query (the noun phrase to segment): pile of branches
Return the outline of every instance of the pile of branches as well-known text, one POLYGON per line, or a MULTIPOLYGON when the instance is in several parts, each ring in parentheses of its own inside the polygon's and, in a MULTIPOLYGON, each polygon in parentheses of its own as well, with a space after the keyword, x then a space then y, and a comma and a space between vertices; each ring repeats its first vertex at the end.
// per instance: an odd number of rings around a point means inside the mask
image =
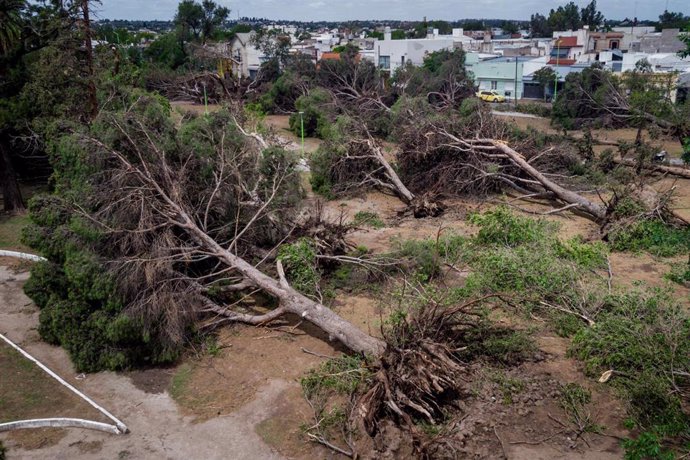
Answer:
POLYGON ((191 101, 201 104, 206 102, 216 104, 235 98, 240 94, 244 93, 246 84, 242 84, 230 76, 222 78, 215 72, 203 72, 184 74, 183 75, 155 72, 147 75, 146 89, 150 91, 156 91, 172 101, 191 101))

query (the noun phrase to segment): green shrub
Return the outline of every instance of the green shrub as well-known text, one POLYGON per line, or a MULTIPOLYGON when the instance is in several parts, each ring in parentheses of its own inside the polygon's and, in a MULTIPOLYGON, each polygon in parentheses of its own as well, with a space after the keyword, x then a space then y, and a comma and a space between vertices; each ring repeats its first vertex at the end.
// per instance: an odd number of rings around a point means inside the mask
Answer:
POLYGON ((318 88, 313 90, 307 95, 300 96, 295 103, 296 113, 291 114, 289 121, 290 130, 297 136, 301 136, 302 132, 302 121, 304 128, 304 137, 311 137, 324 138, 327 134, 327 130, 330 124, 325 106, 330 100, 330 94, 318 88), (303 112, 300 116, 299 112, 303 112))
POLYGON ((664 275, 665 278, 676 283, 683 285, 690 283, 690 263, 681 263, 679 264, 673 264, 670 272, 664 275))
POLYGON ((635 252, 646 251, 656 256, 663 257, 675 256, 690 251, 690 228, 675 228, 657 220, 645 220, 628 226, 617 228, 609 234, 609 239, 612 249, 618 251, 631 251, 635 252))
POLYGON ((286 275, 292 287, 305 294, 313 296, 318 292, 319 284, 321 280, 321 275, 317 267, 316 252, 312 241, 306 238, 303 238, 295 243, 281 246, 278 253, 278 259, 283 263, 286 275))
POLYGON ((513 247, 521 244, 541 241, 547 238, 556 229, 556 225, 543 219, 533 219, 516 215, 503 205, 482 214, 477 213, 470 215, 469 222, 480 227, 476 240, 481 244, 492 244, 513 247))
POLYGON ((360 211, 354 215, 354 219, 353 224, 356 226, 367 226, 371 227, 375 229, 379 229, 385 227, 385 224, 376 212, 360 211))
POLYGON ((591 243, 584 242, 582 237, 575 237, 565 241, 558 241, 556 244, 556 254, 561 258, 570 260, 582 267, 595 269, 607 266, 607 259, 608 249, 605 243, 599 241, 591 243))
POLYGON ((670 435, 682 433, 690 434, 690 417, 682 412, 681 405, 672 382, 674 372, 690 372, 690 362, 687 358, 690 354, 690 316, 674 301, 671 293, 657 290, 649 291, 636 291, 608 296, 601 308, 595 326, 582 329, 574 336, 570 353, 582 360, 589 375, 597 377, 604 371, 612 369, 616 372, 610 383, 620 388, 629 405, 630 414, 641 427, 670 435))
POLYGON ((635 439, 624 440, 623 445, 625 451, 624 460, 672 460, 676 457, 671 451, 663 448, 661 444, 661 439, 656 433, 650 432, 643 432, 635 439))

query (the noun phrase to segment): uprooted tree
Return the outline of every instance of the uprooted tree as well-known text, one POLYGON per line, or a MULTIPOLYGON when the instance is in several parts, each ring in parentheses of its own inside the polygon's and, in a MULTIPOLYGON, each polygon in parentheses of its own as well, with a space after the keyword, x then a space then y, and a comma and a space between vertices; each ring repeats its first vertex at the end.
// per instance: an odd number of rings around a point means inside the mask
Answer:
POLYGON ((59 148, 62 198, 38 199, 33 204, 34 225, 29 229, 25 240, 48 256, 50 262, 36 266, 26 291, 41 308, 41 334, 48 340, 66 347, 80 370, 126 367, 144 360, 169 360, 184 342, 189 329, 225 322, 264 324, 290 313, 314 324, 353 351, 379 356, 386 345, 344 320, 327 307, 293 289, 273 251, 300 226, 300 191, 295 156, 240 127, 236 118, 228 112, 191 120, 178 129, 173 126, 165 109, 150 98, 143 97, 124 113, 103 112, 88 132, 78 131, 62 140, 59 148), (241 301, 253 292, 262 292, 279 303, 276 308, 245 310, 241 301), (101 263, 109 269, 104 273, 94 268, 101 263), (92 177, 84 177, 85 166, 92 177))

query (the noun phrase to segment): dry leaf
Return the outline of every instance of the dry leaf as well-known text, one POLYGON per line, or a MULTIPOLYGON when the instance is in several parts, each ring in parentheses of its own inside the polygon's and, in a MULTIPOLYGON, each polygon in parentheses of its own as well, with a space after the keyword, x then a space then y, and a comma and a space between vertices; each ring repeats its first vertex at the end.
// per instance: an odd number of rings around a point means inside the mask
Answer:
POLYGON ((599 379, 599 383, 605 383, 609 380, 612 375, 614 371, 613 370, 609 370, 605 372, 604 372, 599 379))

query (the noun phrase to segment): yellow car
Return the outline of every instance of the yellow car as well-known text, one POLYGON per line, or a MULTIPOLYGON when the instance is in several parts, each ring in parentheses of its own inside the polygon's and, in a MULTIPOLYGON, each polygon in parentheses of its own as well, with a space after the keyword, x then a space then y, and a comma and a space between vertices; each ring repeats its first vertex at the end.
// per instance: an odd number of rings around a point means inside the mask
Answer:
POLYGON ((489 102, 497 102, 502 103, 506 101, 505 95, 501 95, 496 91, 492 90, 488 91, 484 90, 485 91, 480 91, 476 93, 476 96, 480 98, 481 100, 489 102))

